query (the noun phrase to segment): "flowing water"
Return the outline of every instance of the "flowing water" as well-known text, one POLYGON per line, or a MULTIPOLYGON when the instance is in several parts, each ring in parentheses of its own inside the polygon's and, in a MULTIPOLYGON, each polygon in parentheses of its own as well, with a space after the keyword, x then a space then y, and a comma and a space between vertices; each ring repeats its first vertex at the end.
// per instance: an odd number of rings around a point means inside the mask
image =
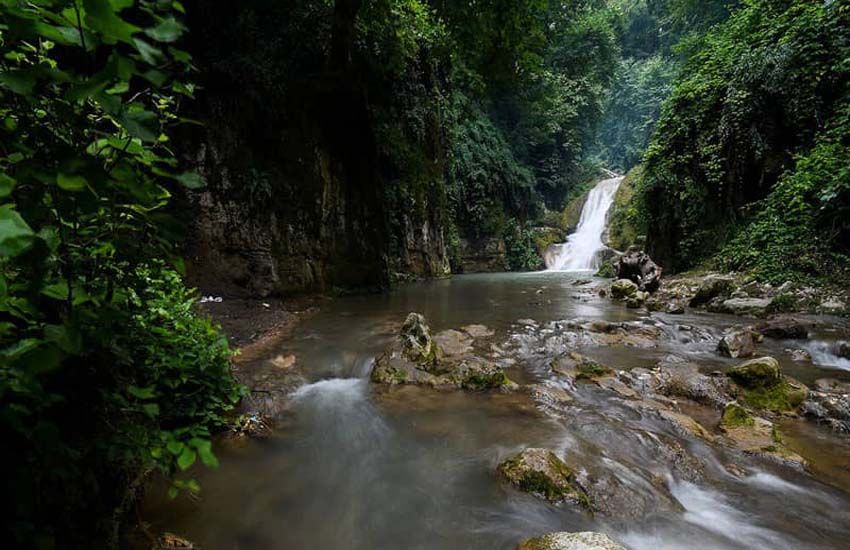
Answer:
MULTIPOLYGON (((556 321, 576 318, 653 323, 671 336, 655 349, 596 348, 596 358, 618 369, 651 365, 669 352, 683 355, 713 370, 730 364, 713 352, 716 335, 741 319, 700 313, 676 317, 636 312, 598 297, 593 288, 571 274, 545 272, 534 274, 473 275, 413 284, 388 294, 337 299, 304 323, 279 352, 296 355, 308 381, 294 392, 275 436, 240 447, 220 446, 221 467, 215 471, 192 469, 204 488, 198 500, 182 497, 170 502, 154 490, 142 513, 155 530, 170 530, 187 537, 206 549, 498 549, 513 549, 522 538, 552 531, 602 530, 633 549, 806 549, 847 548, 850 536, 850 438, 842 438, 810 422, 792 419, 782 426, 792 447, 813 462, 813 476, 679 434, 660 419, 629 407, 592 384, 569 386, 545 367, 552 355, 562 351, 556 321), (412 387, 379 388, 367 380, 372 361, 390 340, 409 311, 423 312, 434 331, 481 322, 496 331, 495 342, 512 353, 511 378, 521 383, 536 383, 569 389, 575 397, 567 413, 547 410, 524 393, 469 393, 412 387), (572 506, 554 506, 505 486, 493 474, 497 462, 529 445, 556 450, 579 471, 608 472, 612 493, 628 491, 639 514, 617 516, 589 515, 572 506), (673 442, 704 465, 704 475, 691 479, 658 449, 673 442), (743 473, 735 477, 723 465, 738 463, 743 473)), ((850 381, 850 372, 787 360, 783 344, 766 341, 764 351, 781 359, 783 370, 807 382, 827 375, 850 381)), ((711 429, 718 421, 713 411, 694 411, 693 415, 711 429)))
POLYGON ((624 177, 621 176, 600 181, 589 193, 582 210, 579 223, 575 232, 569 236, 567 242, 554 245, 546 252, 545 257, 547 270, 558 271, 592 270, 599 268, 598 252, 604 248, 603 237, 606 227, 607 214, 614 200, 615 195, 624 177))

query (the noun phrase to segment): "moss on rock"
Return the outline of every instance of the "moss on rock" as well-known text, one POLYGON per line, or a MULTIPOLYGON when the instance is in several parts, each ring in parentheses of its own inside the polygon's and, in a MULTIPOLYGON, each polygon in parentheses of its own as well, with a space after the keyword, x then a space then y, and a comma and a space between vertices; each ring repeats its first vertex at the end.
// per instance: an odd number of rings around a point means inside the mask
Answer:
POLYGON ((521 490, 535 495, 554 503, 570 500, 590 509, 591 505, 589 497, 575 482, 575 475, 572 469, 568 466, 550 450, 537 448, 527 448, 517 455, 501 463, 498 467, 499 474, 510 483, 521 490))
POLYGON ((580 379, 591 380, 612 375, 614 371, 610 368, 606 366, 593 361, 586 361, 579 363, 576 367, 576 379, 580 379))
POLYGON ((733 402, 726 405, 721 420, 721 426, 725 428, 730 428, 746 426, 753 426, 755 421, 746 409, 736 402, 733 402))

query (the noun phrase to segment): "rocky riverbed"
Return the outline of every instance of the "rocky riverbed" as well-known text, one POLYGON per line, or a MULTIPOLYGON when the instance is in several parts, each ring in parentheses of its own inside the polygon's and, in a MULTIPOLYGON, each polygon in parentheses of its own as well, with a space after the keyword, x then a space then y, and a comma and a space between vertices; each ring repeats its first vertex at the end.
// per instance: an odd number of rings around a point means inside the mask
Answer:
POLYGON ((703 306, 724 297, 720 294, 690 306, 703 283, 689 285, 680 312, 653 311, 647 302, 667 299, 667 281, 639 307, 629 308, 604 279, 545 275, 476 276, 412 285, 385 297, 350 297, 329 304, 251 368, 266 375, 251 381, 281 390, 259 400, 262 414, 249 415, 241 444, 221 446, 222 471, 210 476, 196 471, 204 487, 200 502, 163 502, 151 497, 147 511, 156 527, 184 535, 205 547, 331 547, 601 548, 677 548, 692 544, 714 548, 837 548, 849 535, 850 473, 847 469, 850 371, 842 368, 849 329, 841 319, 822 315, 760 314, 759 318, 710 312, 703 306))

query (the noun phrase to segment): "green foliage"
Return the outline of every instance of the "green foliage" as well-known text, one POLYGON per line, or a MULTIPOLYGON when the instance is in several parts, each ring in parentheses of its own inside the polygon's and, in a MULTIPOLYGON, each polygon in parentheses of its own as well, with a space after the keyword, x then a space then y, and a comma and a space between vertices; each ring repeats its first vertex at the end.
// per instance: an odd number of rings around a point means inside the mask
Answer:
POLYGON ((676 65, 672 58, 656 55, 643 59, 626 59, 621 62, 615 84, 611 86, 605 117, 599 129, 598 139, 602 144, 602 150, 597 153, 610 169, 625 171, 630 169, 639 163, 651 137, 660 114, 662 102, 670 95, 676 65))
POLYGON ((632 245, 638 244, 639 238, 645 234, 645 229, 641 224, 641 217, 634 199, 635 189, 642 175, 642 169, 639 165, 628 173, 619 187, 608 215, 608 231, 609 245, 616 250, 625 251, 632 245))
MULTIPOLYGON (((192 297, 163 259, 180 266, 172 248, 175 224, 163 211, 175 186, 195 188, 202 184, 196 173, 182 172, 170 147, 170 130, 182 121, 176 113, 183 98, 192 96, 194 86, 181 77, 191 69, 190 55, 174 46, 184 30, 179 2, 98 0, 35 2, 7 0, 0 4, 0 117, 3 137, 0 158, 0 387, 2 439, 12 462, 8 472, 18 506, 5 519, 14 546, 100 546, 118 543, 113 519, 122 520, 143 472, 153 468, 169 473, 187 468, 197 459, 215 465, 208 437, 240 395, 230 372, 227 343, 214 327, 191 312, 192 297)), ((183 482, 184 489, 197 490, 197 482, 183 482)))
POLYGON ((690 45, 692 53, 676 83, 672 98, 667 102, 645 160, 645 173, 639 189, 639 207, 646 215, 650 251, 664 266, 675 270, 693 266, 720 250, 744 225, 753 224, 734 246, 731 263, 746 269, 759 265, 760 275, 778 279, 793 272, 804 278, 823 271, 830 252, 844 250, 839 214, 845 201, 842 180, 824 165, 840 174, 846 146, 841 137, 825 137, 823 132, 838 132, 846 126, 846 114, 840 106, 846 104, 850 47, 850 7, 846 1, 785 0, 778 2, 761 0, 749 2, 724 23, 690 45))
POLYGON ((780 283, 788 280, 805 281, 819 278, 838 281, 846 278, 846 267, 850 258, 850 224, 847 219, 850 202, 850 165, 847 161, 850 156, 850 110, 846 106, 833 120, 831 129, 822 135, 810 152, 799 158, 794 169, 787 172, 765 200, 751 222, 737 234, 718 256, 717 261, 724 268, 748 271, 760 279, 780 283))
POLYGON ((512 271, 532 271, 542 268, 542 259, 537 250, 533 231, 524 226, 514 219, 509 219, 505 225, 503 234, 506 250, 506 257, 508 268, 512 271))
POLYGON ((462 94, 456 93, 451 107, 454 121, 449 130, 449 142, 451 146, 449 155, 450 199, 454 215, 464 233, 476 237, 484 235, 496 235, 503 231, 506 215, 516 215, 527 216, 536 201, 533 188, 533 179, 529 170, 517 162, 503 134, 481 110, 477 105, 462 94))

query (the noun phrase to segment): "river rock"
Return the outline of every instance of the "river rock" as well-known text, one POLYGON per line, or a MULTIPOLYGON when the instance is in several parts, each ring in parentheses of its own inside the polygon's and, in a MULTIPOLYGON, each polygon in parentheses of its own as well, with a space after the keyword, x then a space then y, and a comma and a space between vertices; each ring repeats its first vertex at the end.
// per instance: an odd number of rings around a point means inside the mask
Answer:
POLYGON ((473 348, 472 345, 473 340, 472 336, 465 332, 450 329, 441 332, 434 336, 433 341, 437 344, 438 348, 444 356, 456 356, 471 352, 473 348))
POLYGON ((628 308, 632 309, 636 309, 642 307, 646 302, 649 297, 649 293, 644 291, 637 291, 631 296, 626 299, 626 304, 628 308))
POLYGON ((835 431, 843 433, 850 433, 850 383, 842 382, 832 379, 819 379, 814 383, 815 389, 809 393, 808 399, 801 406, 801 412, 806 416, 827 425, 835 431))
POLYGON ((809 392, 805 385, 791 378, 781 374, 778 362, 769 356, 748 361, 729 370, 728 375, 741 389, 744 401, 749 405, 758 409, 774 412, 793 411, 805 401, 809 392))
POLYGON ((734 278, 728 276, 712 275, 706 277, 701 281, 695 294, 691 299, 689 305, 692 307, 702 306, 719 297, 728 296, 734 291, 736 286, 734 278))
POLYGON ((744 358, 751 357, 755 352, 756 343, 761 341, 761 335, 748 328, 729 330, 719 341, 717 349, 723 355, 733 358, 744 358))
POLYGON ((832 346, 832 353, 838 357, 850 359, 850 342, 842 341, 837 341, 832 346))
POLYGON ((638 290, 638 285, 629 279, 618 279, 611 285, 611 298, 624 300, 634 295, 638 290))
POLYGON ((807 339, 809 330, 808 325, 796 319, 783 317, 766 320, 754 326, 753 329, 760 334, 766 337, 774 339, 807 339))
POLYGON ((656 370, 651 376, 655 377, 653 391, 665 396, 684 398, 716 408, 722 408, 731 398, 731 389, 728 379, 722 376, 709 376, 700 372, 698 365, 676 356, 668 356, 659 362, 656 370))
POLYGON ((431 337, 430 329, 423 315, 416 313, 410 313, 402 326, 399 337, 402 343, 402 351, 405 357, 409 360, 424 366, 436 363, 438 356, 438 347, 431 337))
POLYGON ((605 534, 594 532, 556 532, 523 541, 518 545, 518 550, 625 550, 627 549, 605 534))
POLYGON ((791 356, 792 361, 799 362, 806 362, 812 360, 811 354, 806 349, 788 349, 784 350, 791 356))
POLYGON ((570 352, 554 359, 550 364, 551 370, 557 374, 577 380, 593 380, 612 376, 615 372, 608 367, 600 364, 576 352, 570 352))
POLYGON ((779 383, 782 379, 778 361, 771 357, 763 357, 751 360, 741 364, 729 370, 728 375, 737 383, 746 388, 771 387, 779 383))
POLYGON ((402 384, 417 384, 435 387, 452 387, 475 391, 497 389, 516 389, 516 384, 509 380, 501 367, 476 353, 473 348, 473 337, 467 332, 449 330, 432 337, 424 317, 413 312, 407 318, 397 338, 375 361, 371 376, 373 382, 391 385, 402 384), (445 346, 445 350, 441 349, 440 342, 445 346))
POLYGON ((771 303, 771 299, 761 298, 730 298, 721 302, 709 304, 708 309, 713 312, 720 313, 725 313, 737 315, 742 315, 763 316, 767 311, 771 303))
POLYGON ((649 255, 642 251, 633 247, 625 254, 620 258, 617 264, 617 278, 629 280, 636 284, 641 291, 654 292, 659 289, 662 273, 662 269, 651 259, 649 255))
POLYGON ((768 420, 754 416, 736 401, 728 404, 724 410, 721 421, 720 428, 735 447, 746 453, 765 457, 800 469, 805 467, 805 461, 802 457, 788 449, 782 442, 781 434, 776 426, 768 420))
POLYGON ((583 489, 577 485, 574 472, 559 458, 550 450, 538 448, 527 448, 517 455, 501 463, 497 469, 498 473, 512 485, 523 491, 530 493, 554 503, 569 501, 577 503, 589 508, 590 504, 589 499, 583 489))

